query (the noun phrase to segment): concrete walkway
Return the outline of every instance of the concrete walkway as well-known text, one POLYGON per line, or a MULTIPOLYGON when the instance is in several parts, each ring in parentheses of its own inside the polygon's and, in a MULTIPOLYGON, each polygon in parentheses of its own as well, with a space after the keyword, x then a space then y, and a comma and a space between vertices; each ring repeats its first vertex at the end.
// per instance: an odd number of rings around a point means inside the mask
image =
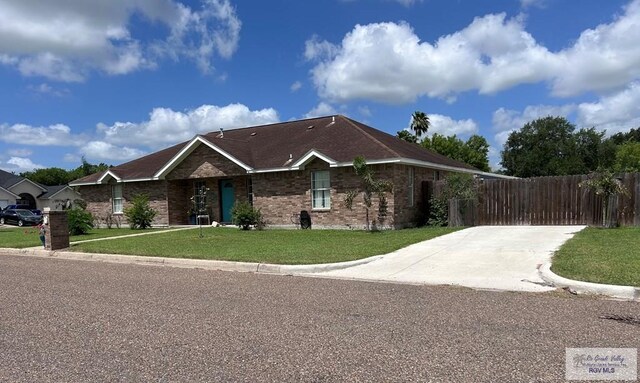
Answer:
POLYGON ((368 263, 344 269, 311 274, 320 277, 383 281, 404 283, 457 285, 481 289, 542 292, 555 289, 540 278, 537 270, 540 265, 550 261, 553 252, 585 226, 480 226, 463 230, 404 248, 368 263))

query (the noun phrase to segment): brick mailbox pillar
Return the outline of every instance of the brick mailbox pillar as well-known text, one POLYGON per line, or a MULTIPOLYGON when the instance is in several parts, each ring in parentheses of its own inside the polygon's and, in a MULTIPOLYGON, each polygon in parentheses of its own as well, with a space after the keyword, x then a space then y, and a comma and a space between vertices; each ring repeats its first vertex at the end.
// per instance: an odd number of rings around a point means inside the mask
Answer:
POLYGON ((69 232, 67 215, 65 211, 51 211, 45 208, 44 215, 45 229, 45 249, 50 250, 55 250, 64 249, 69 247, 69 232))

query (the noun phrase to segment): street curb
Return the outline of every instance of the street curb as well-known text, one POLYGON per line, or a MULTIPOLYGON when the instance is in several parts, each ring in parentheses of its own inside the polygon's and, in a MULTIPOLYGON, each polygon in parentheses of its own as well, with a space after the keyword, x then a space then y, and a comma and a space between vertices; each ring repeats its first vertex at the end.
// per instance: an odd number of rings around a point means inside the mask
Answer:
POLYGON ((579 281, 569 279, 559 276, 551 271, 551 263, 549 262, 542 265, 538 270, 540 277, 545 281, 552 284, 557 287, 564 288, 568 288, 579 294, 588 294, 603 295, 615 298, 633 301, 640 301, 640 288, 629 286, 610 285, 579 281))
POLYGON ((301 265, 285 265, 250 262, 242 262, 177 258, 112 254, 90 253, 74 252, 62 250, 53 251, 36 248, 17 249, 11 248, 0 248, 0 253, 19 256, 32 256, 42 258, 55 258, 73 260, 96 261, 103 262, 144 265, 176 267, 226 271, 249 272, 290 275, 295 274, 314 273, 342 269, 371 262, 383 257, 383 255, 374 256, 358 260, 325 264, 301 265))

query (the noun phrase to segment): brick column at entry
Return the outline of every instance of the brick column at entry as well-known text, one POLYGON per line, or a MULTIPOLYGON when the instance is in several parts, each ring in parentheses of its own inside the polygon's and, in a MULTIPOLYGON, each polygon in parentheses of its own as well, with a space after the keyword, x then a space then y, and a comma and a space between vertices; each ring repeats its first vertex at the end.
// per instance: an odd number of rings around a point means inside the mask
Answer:
POLYGON ((45 207, 44 215, 45 229, 45 249, 50 250, 55 250, 64 249, 69 247, 69 233, 67 213, 64 211, 51 211, 45 207))

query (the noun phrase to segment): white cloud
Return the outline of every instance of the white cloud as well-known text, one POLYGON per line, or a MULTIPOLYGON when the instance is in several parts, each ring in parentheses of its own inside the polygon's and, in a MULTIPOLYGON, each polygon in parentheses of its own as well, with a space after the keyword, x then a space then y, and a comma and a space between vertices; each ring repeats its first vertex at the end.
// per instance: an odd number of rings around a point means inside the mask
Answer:
POLYGON ((32 155, 34 151, 27 149, 9 149, 7 152, 8 155, 16 157, 28 157, 32 155))
MULTIPOLYGON (((421 41, 408 24, 385 23, 358 25, 346 35, 333 57, 322 61, 312 69, 313 80, 322 97, 332 100, 370 99, 388 103, 408 103, 423 95, 446 98, 458 92, 476 89, 483 93, 492 93, 523 82, 535 82, 544 78, 548 69, 544 58, 550 54, 546 49, 538 45, 528 33, 524 32, 521 22, 517 19, 506 20, 505 14, 476 18, 472 24, 463 30, 441 38, 433 45, 421 41)), ((331 46, 327 42, 314 41, 312 46, 320 47, 331 46)), ((321 53, 315 53, 314 58, 321 57, 321 53)), ((318 48, 311 52, 324 52, 318 48)))
POLYGON ((296 92, 300 89, 302 88, 303 84, 299 81, 295 81, 290 87, 291 92, 296 92))
POLYGON ((417 0, 393 0, 393 1, 397 2, 406 7, 409 7, 416 3, 417 0))
POLYGON ((129 146, 118 147, 112 144, 102 141, 90 141, 80 149, 80 153, 84 155, 86 158, 90 159, 104 161, 102 160, 113 161, 125 161, 134 159, 142 156, 146 153, 136 148, 127 147, 129 146))
POLYGON ((304 116, 304 118, 311 118, 324 116, 333 115, 337 114, 336 110, 334 107, 327 103, 323 102, 321 102, 307 113, 304 116))
POLYGON ((16 124, 12 125, 4 124, 0 124, 0 140, 9 143, 19 143, 23 145, 48 146, 81 146, 86 140, 82 135, 73 135, 70 128, 63 124, 56 124, 48 126, 42 126, 36 127, 24 124, 16 124))
POLYGON ((24 76, 40 76, 59 81, 75 82, 83 81, 94 69, 112 75, 126 74, 141 69, 156 67, 158 60, 167 57, 177 60, 183 57, 191 59, 205 72, 211 72, 214 55, 228 59, 237 49, 241 24, 229 0, 202 0, 201 6, 193 9, 175 0, 116 0, 96 2, 88 2, 84 0, 69 0, 62 2, 53 2, 46 0, 25 0, 21 1, 0 1, 0 64, 15 66, 24 76), (158 41, 132 35, 130 28, 133 15, 141 16, 144 21, 165 27, 168 33, 158 41))
POLYGON ((497 149, 495 146, 491 145, 489 148, 488 153, 489 165, 492 170, 498 170, 502 168, 501 163, 501 149, 497 149))
POLYGON ((544 8, 546 7, 546 0, 520 0, 520 3, 521 7, 526 9, 531 7, 544 8))
POLYGON ((583 31, 574 45, 556 55, 561 63, 559 73, 554 76, 553 87, 553 94, 561 96, 569 96, 578 94, 585 91, 604 91, 621 88, 631 81, 640 77, 640 48, 636 37, 640 35, 640 0, 634 0, 624 8, 624 13, 609 24, 602 24, 593 29, 583 31))
POLYGON ((320 96, 329 101, 338 102, 359 99, 366 99, 393 104, 408 103, 423 95, 448 99, 460 92, 475 90, 482 94, 492 94, 521 84, 545 82, 551 85, 553 95, 568 96, 591 90, 600 91, 619 89, 640 76, 640 47, 635 36, 640 36, 640 0, 635 0, 624 8, 624 13, 610 22, 585 31, 576 39, 574 44, 559 52, 551 52, 526 31, 523 16, 508 19, 505 14, 492 14, 477 18, 465 28, 440 38, 433 43, 422 41, 409 24, 392 22, 357 25, 337 44, 320 40, 316 35, 305 43, 305 58, 317 61, 312 71, 312 78, 320 96))
POLYGON ((14 172, 18 173, 27 171, 31 171, 38 168, 44 168, 44 166, 39 164, 33 163, 29 158, 19 157, 14 156, 9 159, 6 163, 7 165, 4 170, 10 172, 14 172))
POLYGON ((373 114, 370 109, 366 106, 361 106, 357 108, 359 114, 364 117, 371 117, 373 114))
POLYGON ((190 139, 196 134, 216 131, 221 128, 230 129, 241 127, 273 123, 279 121, 277 112, 271 108, 251 111, 247 106, 240 104, 230 104, 226 106, 203 105, 195 109, 182 112, 176 112, 169 108, 156 108, 150 113, 149 120, 137 123, 129 122, 117 122, 109 126, 102 123, 98 124, 97 129, 104 142, 119 145, 130 145, 134 143, 151 148, 155 148, 169 144, 173 144, 190 139))
POLYGON ((603 97, 596 102, 579 104, 577 108, 577 122, 580 127, 595 127, 599 130, 606 130, 608 135, 618 132, 640 127, 640 82, 634 82, 626 89, 618 93, 603 97))
POLYGON ((305 59, 310 61, 317 60, 333 59, 339 52, 339 47, 327 41, 321 41, 317 34, 308 39, 305 43, 305 51, 304 53, 305 59))
POLYGON ((429 114, 430 126, 428 131, 428 135, 435 133, 441 134, 447 136, 454 135, 454 134, 460 137, 467 137, 478 132, 478 125, 471 119, 459 120, 455 120, 448 116, 436 114, 429 114))
POLYGON ((70 93, 68 89, 57 89, 46 83, 42 83, 38 85, 28 85, 28 89, 38 94, 45 95, 49 95, 58 97, 62 97, 67 95, 70 93))
POLYGON ((67 153, 63 156, 63 161, 69 163, 80 163, 81 161, 81 156, 77 154, 67 153))
POLYGON ((550 116, 559 116, 567 118, 576 111, 576 106, 572 104, 559 106, 541 105, 528 106, 521 112, 500 108, 493 113, 492 123, 494 131, 498 132, 494 138, 498 144, 503 145, 511 132, 521 129, 525 124, 539 118, 550 116))

